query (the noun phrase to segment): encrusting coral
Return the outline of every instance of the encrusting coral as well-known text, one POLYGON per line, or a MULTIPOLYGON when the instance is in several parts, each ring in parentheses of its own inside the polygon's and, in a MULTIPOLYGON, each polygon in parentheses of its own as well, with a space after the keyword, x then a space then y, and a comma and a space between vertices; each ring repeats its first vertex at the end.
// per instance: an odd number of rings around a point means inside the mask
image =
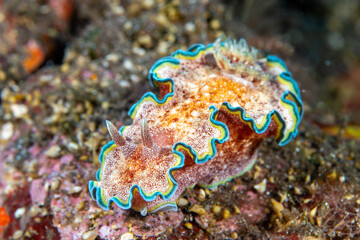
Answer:
POLYGON ((107 121, 107 125, 112 141, 104 146, 99 157, 101 167, 96 175, 97 181, 89 181, 89 191, 101 208, 108 209, 114 203, 125 210, 131 208, 145 215, 150 212, 177 210, 175 201, 186 187, 191 187, 197 184, 207 188, 212 188, 246 172, 252 167, 256 159, 258 147, 264 138, 274 135, 281 146, 287 144, 297 133, 297 128, 303 113, 301 97, 298 87, 291 74, 282 60, 272 55, 262 59, 257 59, 257 49, 249 48, 244 38, 239 41, 227 39, 222 43, 220 38, 207 46, 196 44, 186 51, 178 50, 169 57, 165 57, 157 61, 149 71, 149 79, 153 85, 160 88, 160 97, 156 96, 152 93, 147 93, 130 109, 129 114, 133 120, 132 125, 123 127, 118 131, 114 125, 107 121))

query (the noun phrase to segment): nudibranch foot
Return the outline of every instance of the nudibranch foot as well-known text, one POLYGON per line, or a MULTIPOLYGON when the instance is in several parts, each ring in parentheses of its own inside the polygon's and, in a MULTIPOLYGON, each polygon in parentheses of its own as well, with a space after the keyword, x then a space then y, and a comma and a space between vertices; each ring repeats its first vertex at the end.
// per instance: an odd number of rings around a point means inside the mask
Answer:
POLYGON ((256 162, 257 156, 257 152, 255 152, 252 157, 245 159, 247 160, 241 159, 237 159, 243 163, 243 162, 247 163, 243 165, 247 166, 246 167, 238 169, 234 174, 233 166, 229 166, 227 170, 225 170, 225 173, 220 176, 216 176, 210 181, 206 179, 204 181, 200 181, 197 185, 204 188, 210 189, 214 189, 220 185, 224 184, 229 181, 237 177, 239 177, 251 169, 256 162))
POLYGON ((204 187, 212 188, 246 172, 254 165, 258 148, 264 138, 275 136, 280 146, 287 144, 297 133, 297 129, 303 114, 303 106, 299 89, 291 74, 283 61, 277 57, 270 55, 265 58, 258 58, 256 49, 249 47, 244 39, 237 41, 228 38, 224 41, 220 38, 208 45, 197 44, 186 50, 177 50, 170 56, 158 60, 149 71, 149 81, 161 90, 158 97, 152 93, 147 93, 130 109, 129 114, 133 121, 131 125, 123 127, 118 131, 114 125, 107 121, 107 125, 112 141, 103 147, 99 157, 101 167, 96 175, 97 181, 90 181, 89 188, 91 195, 103 209, 107 209, 114 203, 125 210, 131 208, 145 215, 152 212, 177 210, 175 201, 185 189, 198 184, 204 187))

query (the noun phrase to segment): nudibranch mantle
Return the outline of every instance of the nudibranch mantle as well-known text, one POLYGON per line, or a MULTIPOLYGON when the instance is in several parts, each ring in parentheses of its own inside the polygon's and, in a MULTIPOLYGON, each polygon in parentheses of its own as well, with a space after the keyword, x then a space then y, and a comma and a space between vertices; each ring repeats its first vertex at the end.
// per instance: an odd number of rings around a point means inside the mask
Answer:
POLYGON ((129 114, 133 120, 132 125, 124 126, 118 131, 114 125, 107 121, 107 126, 112 140, 102 148, 99 158, 101 166, 96 175, 97 181, 89 181, 89 191, 100 207, 106 210, 114 203, 125 210, 131 208, 145 215, 151 212, 177 210, 176 200, 185 188, 198 184, 203 187, 212 188, 246 172, 252 167, 256 159, 258 147, 264 138, 274 135, 281 146, 286 144, 297 135, 297 128, 303 114, 303 107, 299 89, 291 74, 283 61, 277 57, 272 55, 257 60, 257 49, 249 48, 244 38, 239 41, 227 39, 223 42, 219 39, 208 45, 196 44, 186 51, 178 50, 169 57, 165 57, 157 61, 149 71, 149 79, 152 84, 160 89, 159 97, 149 91, 130 109, 129 114))

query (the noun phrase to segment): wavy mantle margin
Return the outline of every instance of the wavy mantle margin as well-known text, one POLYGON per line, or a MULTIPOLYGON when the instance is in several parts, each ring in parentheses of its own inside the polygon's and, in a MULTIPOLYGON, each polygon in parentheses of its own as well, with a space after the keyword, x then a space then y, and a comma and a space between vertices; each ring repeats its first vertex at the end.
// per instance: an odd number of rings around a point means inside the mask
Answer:
MULTIPOLYGON (((266 131, 272 120, 276 121, 278 125, 278 132, 276 138, 280 146, 287 144, 291 139, 297 135, 297 128, 303 115, 303 105, 298 86, 288 69, 285 63, 279 58, 272 54, 265 58, 267 66, 280 68, 283 72, 277 76, 280 83, 286 86, 289 90, 284 92, 281 98, 283 106, 289 109, 296 121, 291 129, 287 131, 284 119, 278 111, 273 110, 266 115, 260 124, 257 124, 246 112, 244 108, 240 107, 232 107, 230 103, 224 102, 218 110, 214 105, 209 108, 211 112, 209 120, 212 125, 220 130, 221 134, 221 138, 214 138, 209 141, 209 152, 200 155, 190 146, 182 142, 175 143, 172 149, 177 160, 174 166, 169 169, 168 173, 169 187, 168 191, 164 192, 156 191, 152 193, 146 193, 136 184, 131 187, 128 199, 124 201, 117 197, 111 197, 107 203, 103 194, 103 189, 97 186, 97 182, 101 180, 101 172, 106 154, 112 150, 116 146, 112 140, 103 147, 99 156, 100 168, 96 174, 97 181, 90 181, 88 186, 92 199, 97 201, 98 205, 104 210, 108 210, 113 203, 124 209, 132 208, 131 204, 134 192, 138 191, 145 201, 152 201, 159 196, 164 200, 170 199, 177 189, 178 185, 173 175, 173 172, 183 167, 184 163, 185 157, 181 150, 186 151, 197 164, 204 163, 213 158, 216 154, 216 143, 220 144, 228 140, 229 136, 229 130, 225 124, 216 120, 220 109, 222 109, 239 116, 241 120, 257 133, 262 133, 266 131)), ((158 70, 166 66, 175 69, 179 68, 181 59, 188 60, 195 59, 213 49, 213 43, 206 46, 202 44, 196 44, 188 48, 188 51, 181 50, 177 50, 169 57, 165 57, 158 60, 149 71, 148 77, 152 85, 157 87, 166 86, 169 88, 169 92, 161 100, 152 92, 146 93, 137 103, 132 106, 128 114, 133 120, 139 107, 143 101, 150 101, 157 105, 163 105, 170 101, 174 96, 175 92, 175 84, 173 78, 161 78, 158 73, 158 70)), ((168 202, 157 205, 150 210, 134 209, 140 211, 143 216, 148 212, 156 212, 166 208, 168 209, 177 210, 176 202, 168 202)), ((224 181, 203 187, 213 188, 244 173, 242 173, 224 181)), ((122 126, 119 131, 123 136, 124 130, 130 126, 122 126)), ((222 41, 221 46, 225 45, 222 41)))

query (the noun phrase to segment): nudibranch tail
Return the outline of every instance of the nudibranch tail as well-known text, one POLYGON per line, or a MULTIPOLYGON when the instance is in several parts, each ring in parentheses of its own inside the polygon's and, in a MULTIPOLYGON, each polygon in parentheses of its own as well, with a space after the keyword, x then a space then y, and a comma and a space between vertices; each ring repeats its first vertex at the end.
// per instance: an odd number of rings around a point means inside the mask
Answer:
POLYGON ((113 124, 106 122, 112 141, 104 146, 99 157, 101 167, 97 174, 97 181, 90 181, 89 188, 91 195, 103 209, 108 209, 112 202, 125 209, 131 208, 143 214, 165 210, 177 210, 175 200, 185 188, 197 184, 212 188, 246 172, 252 167, 256 159, 257 149, 264 138, 274 135, 281 146, 286 144, 297 135, 297 128, 303 115, 303 106, 298 86, 284 62, 277 57, 272 55, 258 59, 256 49, 248 46, 244 39, 236 40, 218 38, 213 44, 206 45, 200 44, 193 45, 187 51, 177 50, 170 56, 158 60, 149 71, 149 81, 161 90, 159 97, 152 93, 147 93, 128 111, 133 121, 132 125, 122 127, 119 132, 113 124))

